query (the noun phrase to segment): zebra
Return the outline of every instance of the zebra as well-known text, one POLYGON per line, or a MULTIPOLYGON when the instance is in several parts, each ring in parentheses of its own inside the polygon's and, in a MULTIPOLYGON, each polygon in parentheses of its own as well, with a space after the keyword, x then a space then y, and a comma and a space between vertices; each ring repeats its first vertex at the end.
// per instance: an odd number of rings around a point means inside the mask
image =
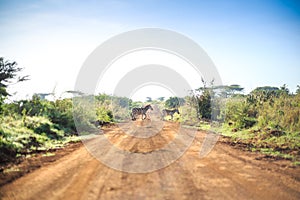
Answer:
POLYGON ((164 118, 166 116, 170 115, 172 120, 173 120, 173 115, 176 113, 180 114, 179 110, 177 109, 170 110, 166 109, 165 109, 163 110, 162 111, 162 118, 164 118))
POLYGON ((133 121, 136 120, 136 115, 142 115, 142 120, 146 119, 147 116, 146 113, 148 110, 149 109, 153 110, 153 109, 150 104, 148 105, 144 106, 146 107, 137 108, 133 108, 131 114, 131 115, 133 121), (145 119, 144 117, 145 115, 145 119))

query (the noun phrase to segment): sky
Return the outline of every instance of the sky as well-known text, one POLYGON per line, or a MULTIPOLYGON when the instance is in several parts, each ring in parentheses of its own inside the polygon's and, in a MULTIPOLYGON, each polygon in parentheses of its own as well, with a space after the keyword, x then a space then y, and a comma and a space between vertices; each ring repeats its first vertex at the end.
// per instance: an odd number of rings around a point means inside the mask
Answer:
MULTIPOLYGON (((159 28, 171 30, 185 35, 202 47, 214 63, 225 85, 238 84, 245 88, 245 94, 259 86, 275 86, 279 87, 286 83, 291 92, 295 92, 296 88, 300 83, 300 1, 285 0, 253 0, 237 1, 231 0, 193 1, 141 0, 123 1, 119 0, 103 1, 37 0, 20 1, 14 0, 8 1, 0 0, 0 55, 8 60, 16 61, 20 67, 24 68, 21 74, 30 75, 30 81, 17 84, 9 88, 16 99, 29 98, 35 93, 55 92, 57 96, 65 95, 64 91, 73 90, 79 72, 87 57, 101 44, 112 37, 127 31, 143 28, 159 28)), ((149 85, 138 89, 131 97, 137 100, 145 100, 146 96, 156 97, 172 95, 172 91, 167 88, 157 86, 150 87, 149 85)), ((191 87, 201 87, 201 80, 191 80, 191 87)), ((109 89, 98 86, 99 92, 113 93, 109 89)), ((192 79, 193 75, 187 72, 185 79, 192 79)), ((114 83, 118 82, 118 78, 107 78, 114 83)))

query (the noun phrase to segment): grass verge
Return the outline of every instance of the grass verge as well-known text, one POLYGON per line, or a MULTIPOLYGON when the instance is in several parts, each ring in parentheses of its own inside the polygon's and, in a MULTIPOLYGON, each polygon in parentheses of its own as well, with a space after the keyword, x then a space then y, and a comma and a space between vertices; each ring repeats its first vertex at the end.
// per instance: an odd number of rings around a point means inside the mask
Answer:
POLYGON ((284 132, 279 130, 268 128, 261 128, 257 126, 247 129, 237 129, 225 124, 212 124, 208 122, 200 122, 197 126, 198 129, 208 131, 212 131, 221 134, 223 137, 222 141, 246 150, 254 152, 259 152, 275 159, 284 159, 291 160, 295 166, 300 164, 300 133, 295 132, 293 133, 284 132))

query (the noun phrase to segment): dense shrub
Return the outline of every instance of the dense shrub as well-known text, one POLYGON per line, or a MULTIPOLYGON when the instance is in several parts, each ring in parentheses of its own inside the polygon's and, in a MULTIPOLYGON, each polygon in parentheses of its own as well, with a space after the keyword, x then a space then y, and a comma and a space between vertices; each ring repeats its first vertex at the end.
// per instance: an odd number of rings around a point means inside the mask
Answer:
POLYGON ((45 150, 57 147, 63 145, 67 139, 64 135, 64 131, 57 129, 54 123, 51 122, 48 118, 44 117, 33 117, 27 116, 24 118, 21 117, 17 118, 7 116, 1 118, 0 137, 0 144, 1 154, 0 161, 4 162, 12 160, 17 154, 25 154, 33 152, 39 150, 45 150))
POLYGON ((225 118, 225 122, 231 124, 236 128, 240 129, 245 128, 249 128, 256 124, 257 120, 253 117, 251 115, 250 105, 246 102, 244 98, 239 98, 231 97, 226 103, 226 109, 225 114, 226 112, 225 118))
POLYGON ((106 109, 103 107, 98 107, 96 111, 97 116, 97 120, 101 123, 99 124, 103 124, 113 122, 113 115, 111 111, 106 109))
POLYGON ((64 130, 66 134, 75 134, 76 130, 73 118, 73 108, 71 99, 67 99, 52 101, 44 100, 40 99, 37 95, 34 95, 31 100, 24 100, 4 105, 4 116, 14 116, 12 115, 21 116, 40 116, 48 118, 59 129, 64 130))
POLYGON ((258 111, 258 123, 260 127, 269 127, 273 129, 277 129, 290 132, 299 132, 300 128, 300 97, 299 95, 295 96, 290 95, 292 96, 282 97, 282 96, 278 98, 274 99, 272 103, 268 102, 268 101, 263 103, 259 108, 258 111))
POLYGON ((284 87, 280 89, 273 87, 260 87, 249 94, 245 96, 236 97, 232 97, 225 100, 226 102, 225 111, 221 112, 224 118, 226 123, 232 125, 232 127, 240 129, 250 128, 256 126, 260 129, 266 129, 279 130, 289 132, 299 132, 300 128, 300 95, 295 95, 287 94, 288 90, 284 87))

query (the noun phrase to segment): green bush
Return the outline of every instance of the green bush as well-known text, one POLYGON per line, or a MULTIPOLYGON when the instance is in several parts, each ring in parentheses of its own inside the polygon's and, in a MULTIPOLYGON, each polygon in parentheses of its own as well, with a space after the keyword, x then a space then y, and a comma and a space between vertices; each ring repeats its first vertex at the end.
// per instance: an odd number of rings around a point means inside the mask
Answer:
POLYGON ((43 134, 49 138, 52 139, 60 139, 64 136, 64 132, 63 131, 58 129, 55 125, 54 123, 50 122, 50 120, 44 117, 27 117, 25 118, 27 119, 23 120, 25 127, 32 130, 36 133, 41 135, 42 134, 43 134))
POLYGON ((73 104, 71 99, 56 100, 56 101, 41 100, 37 95, 34 95, 31 100, 24 100, 4 105, 3 110, 4 108, 4 116, 16 116, 20 115, 25 116, 39 116, 46 117, 57 126, 58 129, 64 130, 67 135, 76 133, 75 125, 73 117, 73 104))
POLYGON ((298 96, 290 96, 286 97, 281 97, 274 99, 272 105, 268 102, 263 103, 261 107, 259 109, 259 115, 258 119, 260 127, 268 127, 282 130, 292 132, 299 131, 300 129, 300 97, 298 96))
POLYGON ((14 159, 17 154, 25 154, 33 152, 39 150, 45 150, 57 147, 58 146, 62 146, 66 140, 71 140, 64 136, 64 132, 56 128, 55 124, 51 122, 48 118, 44 117, 38 117, 34 116, 32 117, 28 116, 15 118, 10 116, 5 116, 1 118, 0 137, 1 161, 6 162, 14 159))
POLYGON ((238 98, 232 97, 234 98, 230 98, 226 103, 226 109, 225 114, 226 112, 225 121, 227 123, 233 124, 232 125, 236 128, 241 129, 246 128, 250 128, 256 124, 257 122, 256 118, 252 117, 251 114, 251 110, 249 105, 245 100, 245 98, 238 98))
POLYGON ((105 124, 103 123, 108 123, 113 122, 113 116, 112 111, 108 110, 103 107, 98 107, 96 110, 97 119, 100 123, 105 124))

